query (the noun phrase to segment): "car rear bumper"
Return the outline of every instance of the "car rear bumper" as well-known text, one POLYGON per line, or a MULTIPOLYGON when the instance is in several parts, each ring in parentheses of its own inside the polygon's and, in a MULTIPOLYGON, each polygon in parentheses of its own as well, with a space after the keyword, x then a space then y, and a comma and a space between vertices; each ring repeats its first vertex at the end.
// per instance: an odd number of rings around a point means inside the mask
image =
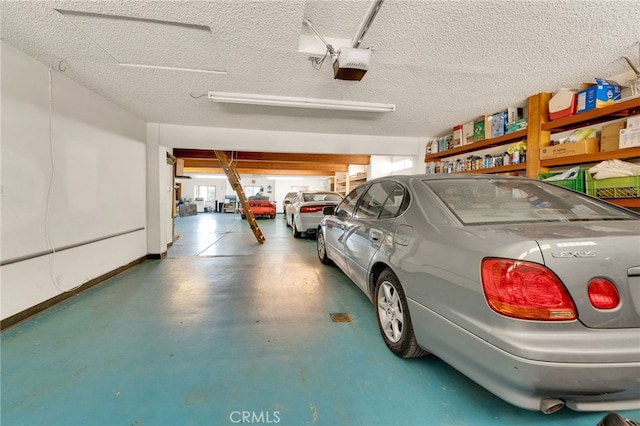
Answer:
POLYGON ((409 308, 418 342, 437 356, 441 354, 443 360, 494 394, 513 405, 532 410, 540 410, 542 401, 552 399, 562 400, 568 407, 577 411, 610 411, 634 409, 640 409, 640 362, 585 363, 551 362, 533 360, 511 354, 478 337, 444 318, 426 307, 410 299, 409 308))
POLYGON ((318 226, 320 222, 324 216, 320 214, 316 215, 315 213, 306 214, 302 214, 298 213, 295 218, 296 222, 296 226, 298 230, 305 233, 314 234, 317 230, 318 226))

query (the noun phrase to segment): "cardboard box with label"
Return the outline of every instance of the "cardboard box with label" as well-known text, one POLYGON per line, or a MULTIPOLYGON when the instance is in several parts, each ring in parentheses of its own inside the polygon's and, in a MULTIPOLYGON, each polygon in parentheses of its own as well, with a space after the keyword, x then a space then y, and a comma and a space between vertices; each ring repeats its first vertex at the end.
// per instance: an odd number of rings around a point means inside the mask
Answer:
POLYGON ((586 154, 590 154, 599 152, 599 138, 590 138, 585 140, 577 142, 569 142, 557 145, 549 146, 541 148, 540 153, 540 158, 541 160, 561 157, 586 154))
POLYGON ((635 115, 637 116, 632 116, 627 118, 627 125, 626 127, 630 129, 640 128, 640 115, 635 115))
POLYGON ((461 124, 453 127, 453 137, 452 135, 453 143, 453 147, 457 147, 461 146, 463 142, 462 143, 463 125, 461 124))
POLYGON ((600 108, 610 105, 621 99, 621 86, 615 81, 596 78, 596 84, 579 91, 577 95, 577 113, 588 111, 593 109, 600 108))
POLYGON ((623 149, 635 147, 640 147, 640 128, 629 128, 625 129, 621 129, 619 132, 620 137, 619 142, 619 148, 623 149))
POLYGON ((507 118, 507 111, 503 112, 500 112, 492 115, 491 122, 491 138, 499 137, 504 135, 507 118))
POLYGON ((526 129, 528 126, 528 119, 526 118, 522 118, 511 123, 507 123, 506 125, 505 134, 507 134, 515 132, 526 129))
POLYGON ((485 139, 485 119, 486 118, 482 117, 474 121, 474 127, 473 138, 474 142, 476 142, 481 141, 485 139))
POLYGON ((474 142, 474 122, 469 122, 464 124, 463 123, 462 137, 462 141, 463 145, 465 145, 470 144, 474 142))

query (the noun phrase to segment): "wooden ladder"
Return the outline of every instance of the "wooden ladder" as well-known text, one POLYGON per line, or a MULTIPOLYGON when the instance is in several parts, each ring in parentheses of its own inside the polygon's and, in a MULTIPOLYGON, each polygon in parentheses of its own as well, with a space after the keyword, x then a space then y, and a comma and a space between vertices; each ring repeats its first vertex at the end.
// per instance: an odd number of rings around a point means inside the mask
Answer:
POLYGON ((262 244, 265 240, 265 238, 261 231, 251 210, 241 184, 239 176, 235 167, 231 164, 226 152, 219 150, 214 150, 215 154, 221 165, 232 187, 235 191, 241 203, 245 216, 259 244, 262 244))

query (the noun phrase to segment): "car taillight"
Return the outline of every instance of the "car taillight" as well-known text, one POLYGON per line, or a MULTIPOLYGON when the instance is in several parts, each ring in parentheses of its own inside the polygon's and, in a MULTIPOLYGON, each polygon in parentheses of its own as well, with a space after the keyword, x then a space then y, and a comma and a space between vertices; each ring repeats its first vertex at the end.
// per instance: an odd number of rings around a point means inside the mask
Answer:
POLYGON ((300 210, 301 213, 313 213, 321 211, 324 209, 324 206, 302 206, 300 210))
POLYGON ((481 268, 482 285, 487 302, 493 310, 503 315, 519 319, 551 321, 572 320, 577 319, 577 311, 570 295, 558 277, 549 269, 541 265, 524 261, 505 259, 487 258, 482 261, 481 268))
POLYGON ((601 278, 591 279, 588 285, 588 296, 591 303, 595 308, 602 309, 612 309, 617 307, 620 301, 618 292, 615 286, 608 280, 601 278))

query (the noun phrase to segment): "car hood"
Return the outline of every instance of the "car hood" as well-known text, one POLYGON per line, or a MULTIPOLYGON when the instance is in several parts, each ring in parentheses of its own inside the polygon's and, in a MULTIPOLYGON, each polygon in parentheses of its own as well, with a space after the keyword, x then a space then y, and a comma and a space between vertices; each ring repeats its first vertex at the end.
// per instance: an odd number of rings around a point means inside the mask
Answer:
POLYGON ((585 326, 593 328, 617 328, 640 327, 640 221, 598 221, 592 222, 553 223, 493 226, 492 232, 511 234, 516 239, 520 237, 536 240, 545 263, 563 282, 571 294, 578 310, 579 319, 585 326), (590 280, 597 277, 605 278, 614 283, 620 294, 621 304, 613 310, 602 310, 594 308, 588 299, 587 286, 590 280))

